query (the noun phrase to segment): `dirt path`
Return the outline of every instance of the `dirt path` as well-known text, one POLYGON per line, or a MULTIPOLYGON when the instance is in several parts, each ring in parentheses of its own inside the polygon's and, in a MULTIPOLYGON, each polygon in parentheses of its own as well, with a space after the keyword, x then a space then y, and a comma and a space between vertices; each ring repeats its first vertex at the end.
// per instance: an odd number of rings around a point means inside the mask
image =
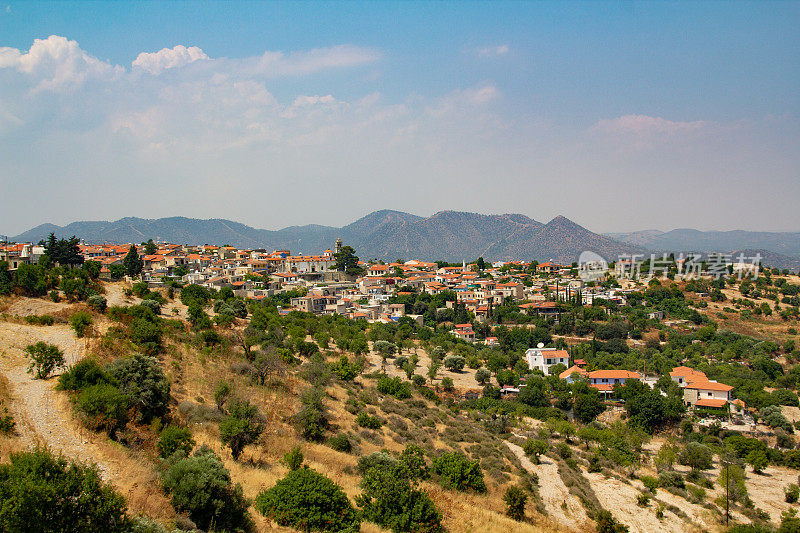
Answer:
POLYGON ((593 530, 584 508, 577 497, 571 494, 559 475, 557 466, 550 458, 542 456, 540 465, 534 465, 525 454, 521 447, 506 440, 506 444, 518 458, 525 469, 538 475, 539 481, 539 492, 548 514, 559 526, 575 531, 593 530), (566 502, 566 509, 562 507, 566 502))
POLYGON ((0 322, 0 370, 7 378, 16 398, 21 400, 10 407, 19 423, 21 437, 26 446, 33 447, 38 443, 45 444, 52 449, 77 460, 91 458, 96 462, 104 478, 109 479, 109 467, 98 460, 99 454, 95 446, 82 436, 70 421, 68 407, 58 396, 54 390, 57 381, 53 378, 46 380, 33 379, 27 372, 27 363, 23 350, 29 344, 39 341, 44 341, 59 346, 64 353, 67 365, 75 364, 83 355, 85 350, 84 341, 75 337, 71 329, 65 325, 41 327, 0 322))

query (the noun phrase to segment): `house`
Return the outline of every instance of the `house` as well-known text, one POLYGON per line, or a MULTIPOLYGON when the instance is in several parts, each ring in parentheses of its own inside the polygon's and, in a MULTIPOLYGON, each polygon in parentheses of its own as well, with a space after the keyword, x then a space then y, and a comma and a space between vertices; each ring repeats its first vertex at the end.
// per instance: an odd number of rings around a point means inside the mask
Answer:
POLYGON ((706 376, 704 373, 685 366, 680 366, 673 369, 670 374, 671 379, 678 384, 681 388, 685 388, 691 380, 707 380, 706 376))
POLYGON ((581 378, 588 378, 588 372, 576 365, 573 366, 559 374, 559 378, 565 380, 569 383, 573 383, 581 378))
POLYGON ((547 262, 539 264, 536 268, 537 272, 542 272, 550 274, 557 272, 567 267, 557 264, 553 262, 547 262))
POLYGON ((555 348, 543 348, 541 345, 536 348, 531 348, 526 351, 525 356, 530 370, 539 369, 546 375, 550 375, 549 372, 550 367, 559 364, 568 365, 569 359, 569 353, 565 350, 559 350, 555 348))
POLYGON ((734 387, 713 381, 696 380, 689 383, 684 389, 684 404, 696 408, 727 409, 728 404, 731 400, 731 392, 734 387))
POLYGON ((470 342, 474 342, 475 338, 475 334, 472 328, 472 324, 466 323, 468 324, 457 324, 452 332, 454 336, 462 340, 470 342))
POLYGON ((604 396, 609 397, 613 394, 613 389, 616 384, 624 385, 630 379, 642 380, 638 373, 625 370, 597 370, 588 373, 589 386, 595 388, 604 396))

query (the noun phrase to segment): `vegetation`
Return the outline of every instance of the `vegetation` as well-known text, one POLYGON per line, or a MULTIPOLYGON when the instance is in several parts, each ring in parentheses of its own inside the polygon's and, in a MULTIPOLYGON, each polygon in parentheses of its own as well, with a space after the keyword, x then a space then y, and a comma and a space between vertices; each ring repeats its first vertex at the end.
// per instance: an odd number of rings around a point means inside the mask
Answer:
POLYGON ((38 379, 47 379, 54 369, 65 366, 64 353, 55 345, 39 341, 40 342, 26 346, 25 351, 30 361, 28 369, 28 373, 32 373, 38 379))

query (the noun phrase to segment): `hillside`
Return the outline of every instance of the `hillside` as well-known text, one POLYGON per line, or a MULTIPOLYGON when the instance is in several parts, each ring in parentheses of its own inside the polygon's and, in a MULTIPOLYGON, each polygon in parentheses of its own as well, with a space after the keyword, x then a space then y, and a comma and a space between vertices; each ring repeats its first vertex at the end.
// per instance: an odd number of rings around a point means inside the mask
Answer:
POLYGON ((593 250, 611 260, 621 253, 643 253, 643 248, 622 243, 590 231, 561 216, 545 225, 522 214, 486 215, 466 212, 442 211, 427 218, 397 211, 384 210, 371 213, 342 228, 316 225, 294 226, 275 231, 258 229, 240 223, 222 219, 203 220, 180 217, 153 219, 125 218, 112 222, 93 221, 72 223, 63 227, 46 223, 12 238, 19 242, 37 242, 53 232, 59 237, 79 236, 89 243, 118 243, 141 242, 151 238, 158 241, 192 244, 219 243, 245 248, 289 249, 294 253, 313 253, 329 248, 338 237, 355 248, 361 257, 393 260, 399 257, 457 261, 474 259, 481 256, 491 260, 532 259, 572 263, 583 250, 593 250))

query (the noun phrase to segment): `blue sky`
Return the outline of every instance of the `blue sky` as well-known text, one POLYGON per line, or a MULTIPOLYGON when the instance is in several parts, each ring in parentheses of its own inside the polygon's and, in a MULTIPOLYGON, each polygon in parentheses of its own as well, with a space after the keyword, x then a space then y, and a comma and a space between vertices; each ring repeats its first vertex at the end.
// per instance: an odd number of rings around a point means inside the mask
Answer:
POLYGON ((560 213, 596 231, 672 228, 800 230, 800 47, 800 3, 682 2, 670 3, 488 2, 185 3, 177 2, 0 2, 0 100, 0 185, 15 196, 41 195, 39 211, 5 199, 0 219, 0 233, 16 233, 41 222, 168 216, 226 217, 267 229, 304 223, 345 224, 374 209, 391 208, 429 215, 441 209, 523 213, 545 222, 560 213))

